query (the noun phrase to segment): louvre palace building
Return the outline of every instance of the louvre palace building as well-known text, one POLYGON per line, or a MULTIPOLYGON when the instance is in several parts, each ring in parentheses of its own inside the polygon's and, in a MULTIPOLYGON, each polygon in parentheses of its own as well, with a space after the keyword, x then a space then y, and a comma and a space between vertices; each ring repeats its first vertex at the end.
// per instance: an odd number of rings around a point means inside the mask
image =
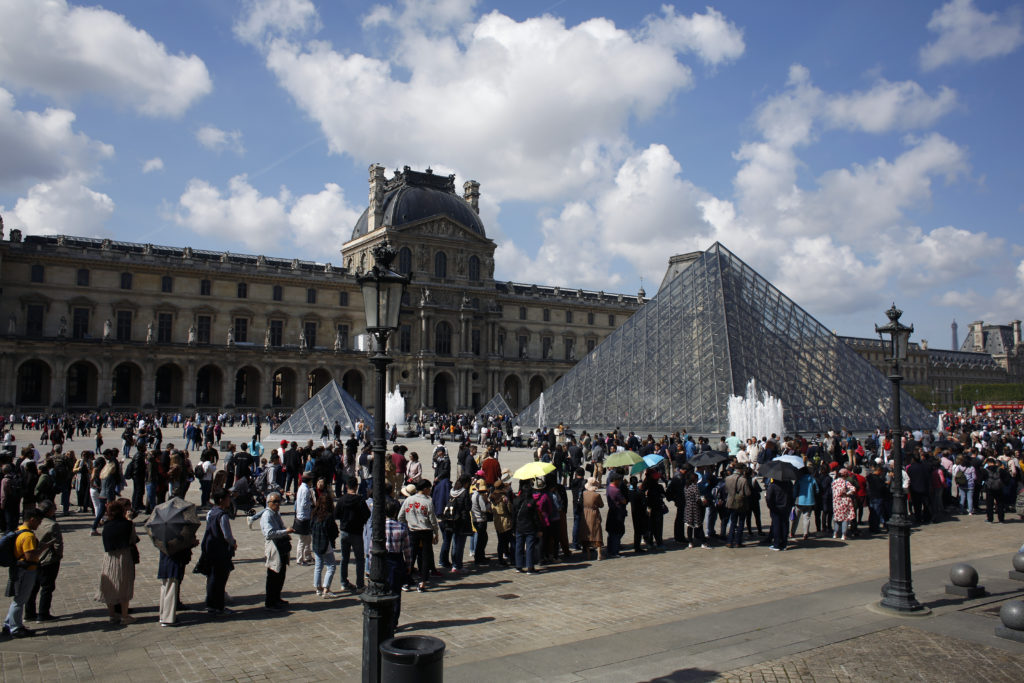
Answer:
POLYGON ((286 411, 298 406, 333 379, 364 406, 372 403, 371 367, 367 360, 363 303, 356 276, 373 265, 370 249, 385 239, 398 251, 394 269, 413 274, 397 332, 390 339, 389 389, 399 388, 410 410, 456 412, 477 410, 500 392, 514 410, 525 407, 644 304, 644 292, 628 295, 494 280, 494 242, 488 238, 479 214, 480 183, 468 181, 458 195, 453 177, 405 169, 388 178, 382 166, 373 165, 369 175, 369 204, 341 249, 342 266, 301 260, 68 236, 23 236, 18 229, 0 237, 0 405, 6 411, 33 412, 51 409, 233 410, 286 411))

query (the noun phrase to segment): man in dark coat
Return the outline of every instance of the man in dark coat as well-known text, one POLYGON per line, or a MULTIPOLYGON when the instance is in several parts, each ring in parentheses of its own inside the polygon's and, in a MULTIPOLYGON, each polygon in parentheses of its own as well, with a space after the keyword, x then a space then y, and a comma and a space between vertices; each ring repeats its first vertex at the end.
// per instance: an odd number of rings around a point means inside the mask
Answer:
POLYGON ((772 479, 766 491, 765 501, 771 516, 771 542, 770 549, 778 551, 785 550, 786 546, 789 528, 789 518, 794 502, 792 482, 782 480, 772 479))

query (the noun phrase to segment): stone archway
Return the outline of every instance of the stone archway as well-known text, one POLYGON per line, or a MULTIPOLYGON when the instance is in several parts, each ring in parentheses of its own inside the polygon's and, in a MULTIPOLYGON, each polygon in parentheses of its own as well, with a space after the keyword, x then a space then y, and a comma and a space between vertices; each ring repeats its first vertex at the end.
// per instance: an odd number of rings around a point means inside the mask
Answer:
POLYGON ((452 412, 453 400, 454 378, 449 374, 445 372, 439 372, 435 377, 433 383, 433 409, 439 413, 448 413, 452 412))
POLYGON ((532 403, 539 398, 540 394, 545 390, 545 380, 539 375, 535 375, 530 379, 529 386, 529 403, 532 403))
POLYGON ((82 360, 76 362, 69 366, 66 377, 65 388, 65 406, 95 406, 97 402, 98 371, 95 365, 90 362, 82 360))
POLYGON ((205 365, 198 370, 196 377, 195 406, 219 406, 223 404, 223 371, 216 365, 205 365))
POLYGON ((296 373, 292 368, 282 367, 274 371, 272 378, 273 383, 272 390, 272 407, 293 407, 296 405, 295 396, 296 373))
POLYGON ((521 408, 521 382, 518 376, 514 375, 510 375, 505 378, 503 389, 503 395, 510 408, 518 412, 521 408))
POLYGON ((237 371, 235 377, 234 405, 237 407, 249 407, 258 405, 260 392, 260 374, 258 370, 251 366, 244 366, 237 371))
POLYGON ((177 364, 167 363, 157 368, 155 376, 154 396, 153 401, 155 405, 182 405, 183 375, 181 368, 177 364))
POLYGON ((18 366, 16 384, 16 403, 20 406, 30 405, 37 406, 50 406, 50 386, 52 375, 52 370, 46 362, 39 359, 31 359, 18 366))
POLYGON ((307 373, 307 384, 306 399, 311 398, 327 385, 332 379, 331 373, 327 370, 323 368, 317 368, 307 373))
POLYGON ((111 405, 118 406, 131 406, 142 405, 142 369, 133 362, 122 362, 113 368, 111 375, 111 405))
POLYGON ((342 376, 342 388, 354 398, 359 403, 365 407, 365 403, 363 399, 364 383, 363 375, 358 370, 350 370, 342 376))

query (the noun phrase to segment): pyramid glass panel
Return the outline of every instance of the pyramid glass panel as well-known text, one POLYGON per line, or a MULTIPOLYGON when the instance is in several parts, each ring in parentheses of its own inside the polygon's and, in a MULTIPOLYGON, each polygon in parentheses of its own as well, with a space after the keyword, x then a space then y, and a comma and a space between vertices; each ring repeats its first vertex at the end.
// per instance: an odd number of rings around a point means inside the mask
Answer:
POLYGON ((342 431, 346 435, 355 431, 355 426, 361 419, 368 429, 372 430, 373 418, 351 395, 346 392, 336 380, 331 380, 320 391, 301 406, 273 432, 273 437, 318 438, 325 423, 332 432, 335 421, 340 424, 342 431))
MULTIPOLYGON (((707 251, 691 255, 691 262, 664 284, 658 294, 545 392, 544 425, 540 425, 539 399, 521 412, 519 422, 527 428, 562 423, 576 429, 605 430, 616 427, 662 433, 684 429, 704 433, 724 433, 728 428, 727 402, 731 395, 743 395, 748 381, 754 378, 759 388, 782 400, 787 430, 813 432, 842 428, 862 431, 890 425, 891 383, 833 333, 722 245, 716 243, 707 251)), ((903 391, 901 415, 904 426, 925 427, 935 422, 927 410, 903 391)))
POLYGON ((494 397, 478 412, 479 415, 490 416, 510 416, 515 413, 510 407, 505 399, 500 393, 496 393, 494 397))

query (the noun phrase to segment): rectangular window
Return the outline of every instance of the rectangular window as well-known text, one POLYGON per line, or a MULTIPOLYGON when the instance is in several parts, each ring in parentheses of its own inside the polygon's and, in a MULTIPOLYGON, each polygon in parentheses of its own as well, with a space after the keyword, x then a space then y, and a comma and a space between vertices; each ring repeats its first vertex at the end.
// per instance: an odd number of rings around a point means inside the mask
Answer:
POLYGON ((553 339, 550 337, 542 337, 542 359, 549 359, 552 357, 553 339))
POLYGON ((125 272, 120 274, 120 288, 126 290, 132 290, 132 282, 133 278, 132 273, 125 272))
POLYGON ((164 293, 172 293, 173 289, 173 278, 170 276, 162 276, 161 281, 161 291, 164 293))
POLYGON ((587 324, 589 325, 593 325, 595 320, 595 317, 593 312, 588 312, 587 317, 587 324))
POLYGON ((608 326, 613 327, 615 326, 615 315, 613 314, 609 314, 608 317, 608 326))
POLYGON ((480 330, 475 329, 471 331, 471 349, 473 354, 478 356, 481 355, 481 335, 480 330))
POLYGON ((271 320, 269 328, 270 344, 273 347, 279 347, 283 345, 283 321, 279 320, 271 320))
POLYGON ((132 319, 133 315, 131 311, 117 311, 116 316, 116 330, 115 332, 117 341, 126 342, 131 341, 132 325, 132 319))
POLYGON ((212 285, 210 279, 202 279, 200 282, 200 296, 211 296, 212 285))
POLYGON ((169 313, 158 313, 157 318, 157 343, 169 343, 172 341, 173 319, 173 314, 169 313))
POLYGON ((306 294, 307 304, 316 304, 317 300, 317 290, 314 288, 307 288, 306 294))
POLYGON ((40 283, 44 282, 44 266, 40 264, 33 264, 30 269, 30 281, 34 283, 40 283))
POLYGON ((349 293, 344 291, 339 292, 339 307, 347 307, 349 304, 349 293))
POLYGON ((83 339, 87 337, 89 332, 89 310, 86 308, 74 308, 72 315, 72 338, 77 339, 83 339))
POLYGON ((27 307, 26 314, 26 335, 30 337, 43 337, 43 332, 44 314, 45 310, 43 305, 37 304, 32 304, 27 307))
POLYGON ((550 321, 550 309, 545 308, 544 310, 543 308, 543 321, 548 322, 550 321))
POLYGON ((279 285, 274 285, 272 291, 272 297, 273 301, 282 301, 283 297, 283 287, 279 285))
POLYGON ((349 347, 349 324, 339 324, 337 327, 337 337, 339 345, 339 350, 347 350, 349 347))
POLYGON ((405 353, 411 352, 411 325, 405 324, 407 325, 401 325, 399 329, 399 351, 405 353))
POLYGON ((524 335, 518 335, 518 358, 524 359, 528 357, 528 336, 524 335))
POLYGON ((212 322, 211 316, 205 315, 197 316, 197 343, 202 344, 209 344, 211 340, 212 322))
POLYGON ((586 344, 587 348, 587 352, 589 353, 593 351, 596 345, 596 340, 592 339, 588 339, 586 344))
POLYGON ((77 286, 89 286, 90 274, 90 270, 82 268, 77 270, 77 286))
POLYGON ((303 324, 303 329, 307 348, 313 349, 316 345, 317 323, 310 321, 303 324))
POLYGON ((564 358, 567 360, 575 360, 575 340, 570 338, 564 339, 565 353, 564 358))
POLYGON ((573 323, 573 312, 570 310, 566 310, 565 313, 565 322, 569 324, 573 323))
POLYGON ((526 307, 520 307, 519 310, 519 319, 522 320, 526 320, 527 318, 527 311, 526 307))
POLYGON ((238 283, 237 288, 237 298, 243 298, 241 299, 247 298, 248 293, 247 284, 245 283, 238 283))
POLYGON ((234 319, 234 339, 235 343, 245 343, 249 340, 247 338, 248 326, 248 318, 239 317, 234 319))

